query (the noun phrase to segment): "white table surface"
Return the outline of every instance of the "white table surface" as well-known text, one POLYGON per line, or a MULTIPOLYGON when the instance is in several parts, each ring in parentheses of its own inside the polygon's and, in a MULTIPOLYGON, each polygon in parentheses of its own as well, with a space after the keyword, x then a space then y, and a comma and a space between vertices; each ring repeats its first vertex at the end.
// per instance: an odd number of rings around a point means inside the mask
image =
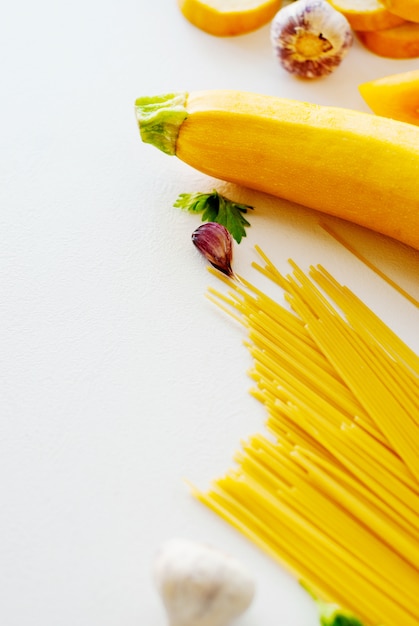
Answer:
MULTIPOLYGON (((1 291, 0 578, 0 625, 7 626, 157 626, 167 623, 149 572, 154 555, 161 542, 176 536, 206 541, 235 555, 253 570, 257 586, 255 601, 240 622, 243 626, 315 626, 318 622, 313 604, 288 572, 191 497, 184 478, 204 489, 232 465, 232 456, 245 436, 263 430, 264 410, 248 393, 252 384, 247 375, 250 362, 241 331, 204 297, 209 284, 218 284, 189 240, 201 219, 171 207, 180 192, 217 190, 256 206, 247 238, 235 250, 235 269, 248 278, 257 243, 284 269, 290 256, 303 267, 320 262, 355 290, 413 348, 419 351, 418 310, 320 229, 318 213, 210 179, 140 141, 133 111, 135 97, 183 90, 234 88, 365 110, 356 84, 376 77, 419 67, 419 61, 391 61, 374 56, 355 44, 346 60, 331 77, 315 82, 300 82, 280 69, 271 52, 268 26, 246 36, 219 39, 200 32, 182 17, 174 0, 118 0, 74 0, 70 3, 25 0, 3 7, 1 23, 1 106, 0 183, 1 291)), ((419 295, 419 254, 400 244, 335 219, 333 225, 375 263, 418 299, 419 295)))

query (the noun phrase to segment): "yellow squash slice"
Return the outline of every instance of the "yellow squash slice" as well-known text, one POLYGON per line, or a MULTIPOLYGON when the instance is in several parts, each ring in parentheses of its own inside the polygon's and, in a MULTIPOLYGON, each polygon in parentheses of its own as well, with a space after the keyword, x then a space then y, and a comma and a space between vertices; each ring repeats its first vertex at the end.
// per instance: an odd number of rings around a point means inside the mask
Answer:
POLYGON ((194 25, 207 33, 217 36, 231 36, 238 35, 253 31, 268 23, 275 15, 281 6, 283 0, 178 0, 179 7, 184 16, 194 25))
POLYGON ((356 33, 360 40, 367 49, 377 55, 388 58, 397 59, 406 59, 419 57, 419 23, 409 22, 404 22, 403 24, 388 29, 373 31, 360 31, 356 33))
POLYGON ((412 124, 419 125, 419 70, 414 70, 383 77, 359 85, 359 90, 363 98, 373 112, 379 115, 387 117, 412 124))
POLYGON ((404 19, 388 11, 380 0, 328 0, 332 6, 346 17, 353 30, 358 31, 370 31, 386 29, 404 23, 404 19))
POLYGON ((385 7, 391 12, 403 18, 408 21, 419 22, 419 0, 382 0, 385 7))

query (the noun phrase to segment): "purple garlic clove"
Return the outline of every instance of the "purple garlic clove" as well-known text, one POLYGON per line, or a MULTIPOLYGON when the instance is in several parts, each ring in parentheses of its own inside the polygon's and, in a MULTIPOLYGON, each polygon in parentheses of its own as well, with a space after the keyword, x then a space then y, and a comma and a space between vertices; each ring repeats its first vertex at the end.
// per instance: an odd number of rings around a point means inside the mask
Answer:
POLYGON ((231 236, 228 230, 221 224, 214 222, 208 222, 197 228, 192 234, 192 242, 201 253, 211 264, 214 267, 231 278, 234 274, 231 266, 233 245, 231 236))

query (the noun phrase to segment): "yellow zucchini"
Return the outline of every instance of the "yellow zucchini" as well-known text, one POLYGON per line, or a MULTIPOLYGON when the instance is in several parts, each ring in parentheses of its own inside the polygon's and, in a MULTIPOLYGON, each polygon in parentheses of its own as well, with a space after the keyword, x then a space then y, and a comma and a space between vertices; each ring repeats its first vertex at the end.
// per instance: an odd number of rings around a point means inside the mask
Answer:
POLYGON ((194 168, 213 177, 261 191, 355 223, 419 249, 419 127, 379 116, 336 107, 329 107, 287 99, 238 91, 214 90, 138 98, 135 104, 136 114, 142 140, 176 156, 194 168))

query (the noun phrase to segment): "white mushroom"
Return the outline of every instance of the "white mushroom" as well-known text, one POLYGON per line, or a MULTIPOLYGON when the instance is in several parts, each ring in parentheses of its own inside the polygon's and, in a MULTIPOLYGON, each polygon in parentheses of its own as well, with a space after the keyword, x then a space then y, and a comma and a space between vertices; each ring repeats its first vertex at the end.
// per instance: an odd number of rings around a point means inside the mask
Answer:
POLYGON ((239 561, 209 545, 181 539, 174 539, 161 546, 154 564, 154 576, 157 587, 167 612, 170 626, 225 626, 245 611, 251 603, 255 592, 255 585, 253 579, 239 561))

